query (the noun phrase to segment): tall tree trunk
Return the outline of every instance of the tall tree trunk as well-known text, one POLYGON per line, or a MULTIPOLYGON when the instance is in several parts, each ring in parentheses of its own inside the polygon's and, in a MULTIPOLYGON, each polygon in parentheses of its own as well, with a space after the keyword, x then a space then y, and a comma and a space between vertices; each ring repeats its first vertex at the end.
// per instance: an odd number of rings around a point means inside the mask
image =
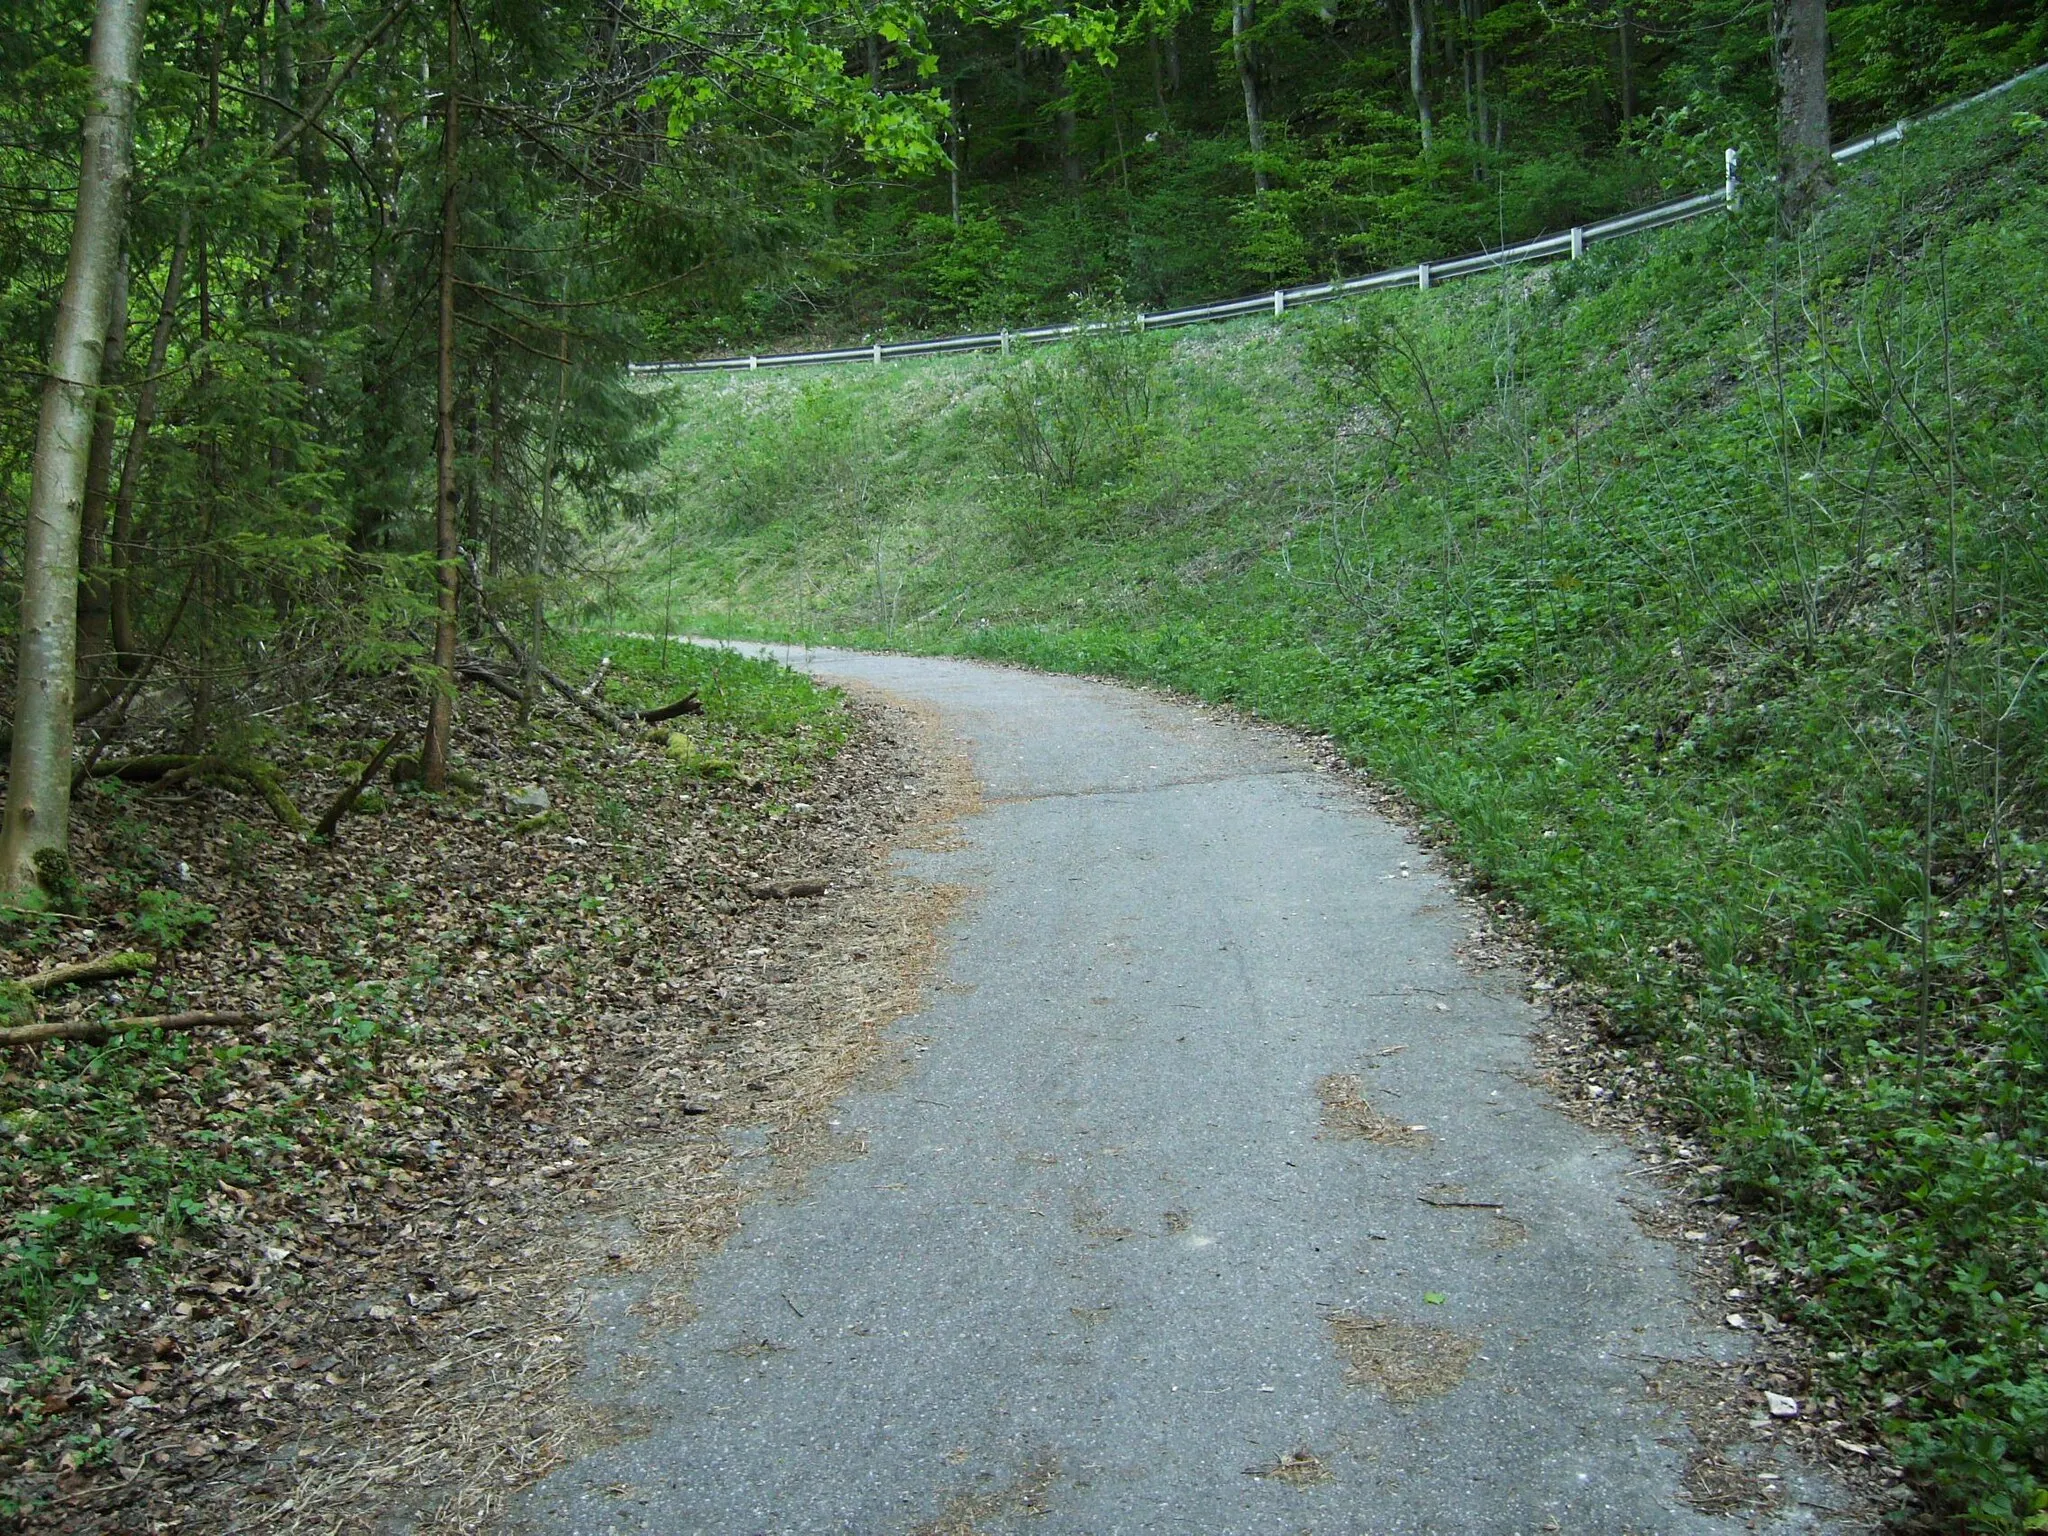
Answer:
POLYGON ((1182 78, 1180 51, 1178 45, 1178 22, 1170 27, 1165 36, 1167 88, 1170 93, 1178 94, 1181 88, 1182 78))
MULTIPOLYGON (((540 690, 539 668, 544 664, 546 626, 545 622, 546 574, 554 521, 556 482, 559 471, 559 443, 568 390, 570 356, 568 331, 564 329, 558 336, 559 357, 556 395, 546 444, 538 525, 533 542, 528 642, 525 663, 520 718, 523 725, 540 690)), ((667 623, 665 619, 663 643, 666 647, 667 623)), ((566 300, 566 280, 562 292, 566 300)))
POLYGON ((1488 146, 1489 114, 1486 84, 1487 54, 1479 27, 1486 14, 1485 0, 1464 0, 1465 14, 1470 32, 1469 65, 1471 104, 1468 115, 1474 146, 1482 155, 1475 156, 1472 172, 1475 184, 1483 184, 1486 174, 1482 156, 1488 146))
POLYGON ((114 453, 118 425, 112 384, 123 362, 128 321, 128 263, 125 253, 116 270, 101 364, 101 387, 96 400, 81 513, 79 614, 76 662, 79 691, 88 694, 109 660, 110 596, 106 567, 107 519, 112 493, 114 453))
POLYGON ((437 357, 436 551, 437 617, 433 655, 432 697, 421 761, 422 782, 430 790, 445 788, 456 691, 455 671, 459 593, 456 462, 455 335, 455 274, 459 242, 459 109, 457 96, 460 26, 457 0, 451 0, 447 25, 447 65, 443 88, 443 190, 439 269, 439 315, 437 357))
POLYGON ((1084 178, 1084 169, 1077 145, 1077 117, 1071 80, 1072 56, 1064 51, 1059 54, 1059 88, 1063 94, 1056 116, 1063 177, 1069 188, 1079 188, 1084 178))
POLYGON ((133 619, 133 592, 129 573, 132 561, 136 501, 147 442, 156 414, 161 377, 167 364, 168 350, 182 296, 192 242, 193 218, 189 205, 180 215, 147 364, 139 389, 113 508, 109 557, 109 616, 111 644, 117 663, 126 673, 141 660, 133 619))
POLYGON ((1825 0, 1774 0, 1772 13, 1773 41, 1779 88, 1781 215, 1788 226, 1800 222, 1831 181, 1832 167, 1826 73, 1827 29, 1825 0))
MULTIPOLYGON (((318 343, 328 332, 330 302, 329 285, 338 267, 326 140, 320 133, 303 132, 295 142, 298 176, 307 190, 306 225, 300 236, 301 264, 295 278, 295 325, 312 343, 302 348, 299 371, 303 410, 308 416, 308 435, 317 440, 322 434, 319 412, 326 393, 326 348, 318 343)), ((325 0, 305 0, 300 13, 303 41, 297 71, 295 119, 328 98, 334 62, 324 37, 325 0)))
POLYGON ((1253 159, 1255 192, 1262 195, 1270 188, 1264 161, 1266 140, 1252 45, 1245 35, 1254 23, 1253 0, 1235 0, 1232 12, 1233 53, 1243 93, 1249 146, 1253 159))
POLYGON ((1433 120, 1425 70, 1427 35, 1427 0, 1408 0, 1410 23, 1410 84, 1418 115, 1422 147, 1426 154, 1433 149, 1433 120))
POLYGON ((1634 59, 1634 24, 1631 6, 1624 0, 1618 11, 1617 43, 1619 62, 1622 119, 1624 124, 1632 123, 1638 113, 1637 83, 1634 59))
POLYGON ((964 114, 957 85, 952 94, 949 127, 949 186, 952 223, 957 230, 961 224, 961 181, 966 142, 964 114))
POLYGON ((144 0, 98 0, 89 56, 92 98, 83 127, 77 202, 67 268, 42 393, 26 523, 15 715, 4 820, 0 820, 0 888, 27 897, 67 877, 81 519, 95 399, 124 231, 132 167, 135 75, 143 40, 144 0))
POLYGON ((396 291, 396 229, 400 179, 398 156, 399 112, 391 97, 395 72, 381 51, 377 62, 369 164, 373 219, 369 257, 370 312, 382 322, 366 339, 361 356, 365 458, 365 493, 358 498, 350 547, 364 553, 378 546, 396 514, 397 495, 392 446, 396 431, 392 407, 394 380, 382 346, 393 320, 396 291))

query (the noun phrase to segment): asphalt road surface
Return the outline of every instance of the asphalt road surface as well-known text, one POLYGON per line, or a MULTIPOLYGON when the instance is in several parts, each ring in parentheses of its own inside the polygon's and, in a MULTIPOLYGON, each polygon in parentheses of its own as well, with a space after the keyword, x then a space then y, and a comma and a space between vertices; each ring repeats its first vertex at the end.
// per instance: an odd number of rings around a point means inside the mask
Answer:
POLYGON ((1675 1254, 1634 1219, 1657 1187, 1625 1147, 1565 1120, 1527 1079, 1534 1012, 1513 972, 1465 967, 1459 900, 1403 833, 1283 738, 1129 689, 956 662, 817 651, 787 660, 924 705, 965 742, 987 798, 954 852, 903 854, 907 876, 971 885, 924 1010, 897 1030, 925 1045, 910 1075, 847 1101, 840 1122, 865 1133, 867 1155, 814 1170, 801 1199, 753 1201, 738 1236, 701 1266, 695 1321, 648 1339, 622 1319, 594 1348, 648 1357, 622 1391, 640 1429, 532 1489, 519 1518, 547 1533, 1361 1533, 1702 1533, 1825 1530, 1832 1490, 1799 1467, 1759 1461, 1782 1492, 1761 1509, 1708 1515, 1683 1496, 1692 1435, 1651 1381, 1668 1362, 1735 1359, 1743 1342, 1694 1299, 1675 1254))

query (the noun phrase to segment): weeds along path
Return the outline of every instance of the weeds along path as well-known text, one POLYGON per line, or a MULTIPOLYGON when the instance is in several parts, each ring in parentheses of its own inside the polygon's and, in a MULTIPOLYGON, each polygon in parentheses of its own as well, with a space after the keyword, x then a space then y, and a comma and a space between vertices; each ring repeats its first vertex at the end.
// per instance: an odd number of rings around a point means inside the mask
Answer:
POLYGON ((891 1071, 860 1086, 832 1117, 847 1156, 811 1160, 800 1186, 780 1176, 773 1148, 748 1148, 779 1195, 749 1204, 737 1235, 698 1269, 688 1321, 648 1319, 633 1276, 595 1281, 589 1413, 621 1433, 528 1492, 519 1515, 549 1532, 1265 1532, 1680 1532, 1860 1530, 1841 1489, 1745 1421, 1768 1406, 1740 1388, 1745 1338, 1698 1304, 1679 1245, 1655 1239, 1658 1186, 1625 1146, 1565 1119, 1532 1081, 1528 1035, 1538 1020, 1515 974, 1466 964, 1472 917, 1403 833, 1287 738, 1123 688, 954 662, 818 651, 785 658, 932 713, 967 745, 985 796, 954 837, 898 853, 910 876, 972 891, 945 932, 932 999, 898 1027, 891 1071))

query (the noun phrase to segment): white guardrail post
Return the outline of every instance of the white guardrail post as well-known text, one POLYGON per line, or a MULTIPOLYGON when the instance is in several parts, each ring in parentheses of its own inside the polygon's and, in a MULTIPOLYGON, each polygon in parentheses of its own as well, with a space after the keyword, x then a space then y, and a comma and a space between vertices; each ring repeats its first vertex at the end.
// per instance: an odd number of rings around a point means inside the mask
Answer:
MULTIPOLYGON (((1664 227, 1716 210, 1735 212, 1742 207, 1740 151, 1731 146, 1725 150, 1723 187, 1664 203, 1505 248, 1303 288, 1293 299, 1299 305, 1387 287, 1405 286, 1411 275, 1417 289, 1429 290, 1439 275, 1448 278, 1497 269, 1513 262, 1554 257, 1568 252, 1571 259, 1581 259, 1588 244, 1664 227)), ((798 353, 627 365, 635 376, 861 360, 884 361, 884 344, 878 340, 868 346, 816 353, 798 353)), ((1136 316, 1136 329, 1182 326, 1258 314, 1267 309, 1277 318, 1287 313, 1289 294, 1285 288, 1261 295, 1136 316)), ((2046 63, 1984 91, 1832 150, 1833 159, 1843 163, 1884 144, 1900 142, 1910 125, 1945 118, 2048 72, 2046 63)), ((1077 333, 1079 326, 1046 326, 1014 334, 1006 327, 994 335, 958 336, 894 345, 896 356, 930 355, 942 352, 996 349, 1008 356, 1014 340, 1053 340, 1077 333)))

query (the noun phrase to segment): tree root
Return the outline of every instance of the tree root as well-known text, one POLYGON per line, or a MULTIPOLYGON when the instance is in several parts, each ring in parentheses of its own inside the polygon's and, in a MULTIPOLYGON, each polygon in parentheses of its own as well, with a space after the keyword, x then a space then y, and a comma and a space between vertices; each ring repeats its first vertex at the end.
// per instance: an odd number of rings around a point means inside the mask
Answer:
POLYGON ((157 789, 167 789, 192 779, 237 782, 255 791, 282 824, 299 835, 307 830, 306 822, 284 787, 276 767, 259 759, 226 757, 218 754, 155 754, 95 765, 80 777, 120 779, 125 782, 153 784, 157 789))

